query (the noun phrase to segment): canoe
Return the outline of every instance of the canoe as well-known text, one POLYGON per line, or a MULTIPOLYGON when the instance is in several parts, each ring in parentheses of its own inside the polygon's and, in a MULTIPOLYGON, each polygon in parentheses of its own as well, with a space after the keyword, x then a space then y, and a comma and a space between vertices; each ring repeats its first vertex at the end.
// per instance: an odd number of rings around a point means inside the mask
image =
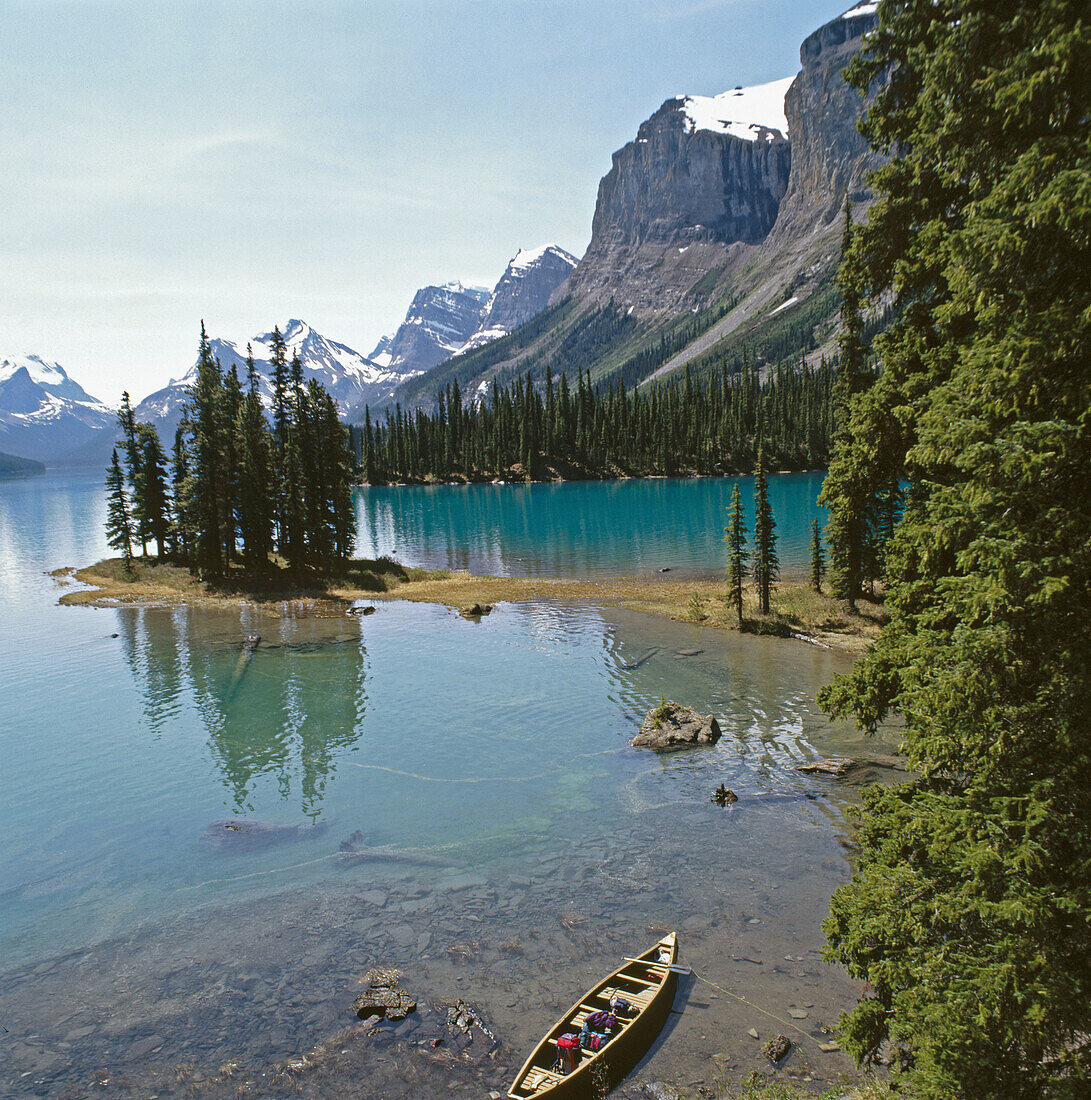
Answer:
POLYGON ((596 1100, 618 1085, 647 1052, 665 1023, 673 1003, 677 982, 677 972, 669 967, 677 959, 677 935, 672 932, 638 957, 631 959, 591 989, 555 1023, 520 1069, 507 1095, 512 1100, 596 1100), (554 1070, 557 1059, 556 1040, 565 1033, 579 1034, 583 1022, 591 1013, 608 1008, 610 1000, 615 995, 629 1002, 634 1013, 629 1019, 620 1017, 609 1041, 598 1052, 582 1049, 579 1065, 565 1076, 554 1070))

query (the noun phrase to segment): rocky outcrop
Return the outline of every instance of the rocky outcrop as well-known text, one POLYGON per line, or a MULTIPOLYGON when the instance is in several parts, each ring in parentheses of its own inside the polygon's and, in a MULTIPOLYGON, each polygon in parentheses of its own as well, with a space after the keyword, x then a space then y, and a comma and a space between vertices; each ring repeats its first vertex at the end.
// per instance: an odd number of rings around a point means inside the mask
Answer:
POLYGON ((716 718, 710 715, 704 716, 692 708, 668 700, 648 712, 636 737, 630 742, 633 747, 650 749, 657 752, 670 752, 715 743, 722 735, 716 718))

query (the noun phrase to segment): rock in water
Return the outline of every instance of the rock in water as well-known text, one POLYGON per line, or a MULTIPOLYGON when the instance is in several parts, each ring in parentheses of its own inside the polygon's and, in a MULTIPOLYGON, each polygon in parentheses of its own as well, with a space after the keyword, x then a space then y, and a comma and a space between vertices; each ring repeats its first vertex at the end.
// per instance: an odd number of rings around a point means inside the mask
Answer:
POLYGON ((399 980, 402 974, 398 970, 387 968, 375 968, 365 973, 364 980, 368 986, 366 990, 355 998, 352 1005, 353 1010, 362 1020, 374 1016, 395 1021, 404 1019, 407 1014, 416 1011, 416 1000, 400 987, 399 980))
POLYGON ((714 791, 711 797, 712 801, 721 806, 726 806, 738 801, 738 796, 731 790, 727 788, 721 783, 719 787, 714 791))
POLYGON ((459 614, 468 619, 475 619, 490 614, 492 610, 492 605, 476 603, 473 605, 460 609, 459 614))
POLYGON ((807 774, 821 774, 841 778, 858 766, 856 761, 850 758, 823 758, 796 767, 797 771, 807 774))
POLYGON ((668 752, 703 745, 714 744, 721 736, 721 730, 713 715, 703 716, 692 708, 668 700, 649 711, 644 719, 639 734, 630 741, 634 747, 651 749, 658 752, 668 752))

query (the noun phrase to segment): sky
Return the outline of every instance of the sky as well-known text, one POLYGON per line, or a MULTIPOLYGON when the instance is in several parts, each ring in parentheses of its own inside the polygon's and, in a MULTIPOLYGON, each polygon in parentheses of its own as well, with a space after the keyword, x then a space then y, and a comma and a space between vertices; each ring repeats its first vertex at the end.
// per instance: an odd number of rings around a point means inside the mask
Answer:
POLYGON ((453 280, 492 286, 517 250, 554 242, 580 256, 588 244, 598 181, 610 169, 611 155, 664 100, 678 93, 710 95, 795 74, 801 39, 852 4, 850 0, 80 0, 0 0, 0 151, 0 356, 30 352, 58 362, 91 393, 113 404, 123 388, 140 398, 186 372, 195 357, 200 321, 215 336, 241 341, 297 316, 328 337, 368 354, 382 334, 394 331, 418 287, 453 280))

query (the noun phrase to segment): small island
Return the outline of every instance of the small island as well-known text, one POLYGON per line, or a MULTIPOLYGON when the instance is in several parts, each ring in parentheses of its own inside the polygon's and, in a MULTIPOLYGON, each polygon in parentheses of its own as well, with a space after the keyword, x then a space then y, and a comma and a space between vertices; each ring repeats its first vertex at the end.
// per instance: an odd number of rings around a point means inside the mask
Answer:
POLYGON ((350 614, 355 601, 394 599, 443 604, 455 608, 533 600, 557 600, 624 608, 718 629, 792 638, 860 654, 880 630, 885 615, 881 603, 860 598, 855 616, 848 613, 842 601, 818 592, 803 578, 782 581, 774 590, 769 615, 760 614, 758 593, 745 591, 741 624, 723 581, 717 579, 677 580, 661 575, 591 579, 479 576, 468 573, 407 567, 390 558, 352 559, 334 575, 311 574, 304 579, 293 578, 286 568, 275 567, 257 579, 237 570, 216 581, 200 579, 183 566, 136 557, 128 569, 123 558, 111 558, 83 568, 56 570, 53 577, 66 586, 73 581, 92 587, 64 593, 59 602, 68 606, 259 604, 271 612, 287 601, 325 601, 331 609, 350 614))

